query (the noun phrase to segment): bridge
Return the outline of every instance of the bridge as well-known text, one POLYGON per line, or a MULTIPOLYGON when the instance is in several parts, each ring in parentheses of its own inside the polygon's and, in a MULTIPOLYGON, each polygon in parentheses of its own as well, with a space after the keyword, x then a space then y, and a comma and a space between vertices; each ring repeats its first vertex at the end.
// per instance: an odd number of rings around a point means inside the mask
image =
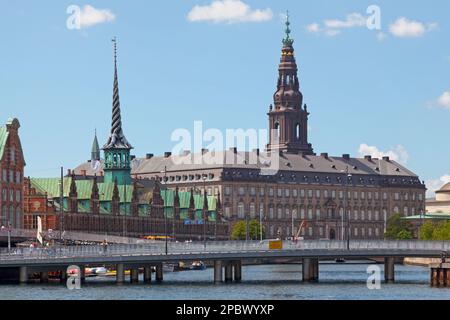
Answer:
POLYGON ((31 272, 42 272, 44 281, 49 271, 60 271, 64 278, 68 266, 73 265, 80 266, 84 278, 83 268, 108 265, 116 267, 116 282, 120 284, 125 282, 125 269, 131 269, 131 282, 137 282, 139 278, 139 269, 144 268, 144 282, 152 282, 152 268, 156 268, 156 281, 163 281, 163 263, 177 263, 181 261, 206 261, 214 263, 214 282, 242 281, 242 261, 253 259, 258 259, 262 261, 276 263, 285 258, 296 259, 302 263, 302 279, 306 282, 319 281, 319 261, 333 259, 384 259, 384 273, 386 282, 393 282, 395 278, 395 258, 412 257, 439 258, 442 253, 450 250, 450 242, 445 241, 354 241, 348 244, 344 241, 307 241, 291 242, 285 241, 281 250, 270 250, 268 241, 258 242, 243 241, 233 242, 216 242, 168 243, 167 249, 164 243, 157 242, 138 244, 99 246, 82 246, 39 248, 14 248, 11 253, 4 249, 0 250, 0 273, 6 269, 18 271, 20 283, 26 283, 31 272))

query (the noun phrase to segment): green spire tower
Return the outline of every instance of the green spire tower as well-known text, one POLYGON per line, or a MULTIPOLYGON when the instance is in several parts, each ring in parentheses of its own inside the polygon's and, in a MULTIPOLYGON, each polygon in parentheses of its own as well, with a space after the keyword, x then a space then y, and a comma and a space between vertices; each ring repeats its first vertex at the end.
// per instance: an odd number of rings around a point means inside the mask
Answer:
POLYGON ((117 62, 117 41, 115 37, 112 41, 114 46, 114 62, 115 70, 114 77, 113 94, 112 117, 111 133, 107 142, 103 148, 105 157, 104 168, 105 178, 104 176, 104 181, 114 183, 116 180, 119 185, 128 185, 132 183, 131 175, 130 152, 133 148, 130 143, 126 139, 122 129, 121 115, 119 93, 117 62))
POLYGON ((289 20, 290 16, 289 15, 289 11, 287 11, 286 16, 286 31, 285 29, 286 36, 283 40, 283 45, 286 47, 290 47, 293 45, 294 41, 294 40, 290 38, 291 31, 290 26, 290 22, 289 20))

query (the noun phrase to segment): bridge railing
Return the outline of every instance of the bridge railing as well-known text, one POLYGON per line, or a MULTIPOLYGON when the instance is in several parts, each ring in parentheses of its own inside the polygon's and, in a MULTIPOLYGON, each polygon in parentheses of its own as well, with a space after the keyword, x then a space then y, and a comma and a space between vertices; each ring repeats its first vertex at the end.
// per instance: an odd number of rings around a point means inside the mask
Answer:
MULTIPOLYGON (((166 247, 164 242, 153 242, 155 243, 137 244, 119 244, 104 246, 100 245, 86 246, 49 247, 41 248, 12 248, 10 252, 6 247, 0 249, 0 261, 24 259, 53 259, 87 257, 145 255, 166 255, 166 247)), ((176 254, 217 253, 269 252, 269 241, 234 241, 228 241, 226 242, 212 242, 168 243, 167 250, 167 254, 172 255, 176 254)), ((450 251, 450 241, 350 241, 350 250, 391 250, 395 251, 404 250, 410 253, 414 251, 450 251)), ((321 250, 326 251, 347 250, 347 242, 343 241, 301 241, 295 242, 285 241, 283 244, 283 250, 321 250)))

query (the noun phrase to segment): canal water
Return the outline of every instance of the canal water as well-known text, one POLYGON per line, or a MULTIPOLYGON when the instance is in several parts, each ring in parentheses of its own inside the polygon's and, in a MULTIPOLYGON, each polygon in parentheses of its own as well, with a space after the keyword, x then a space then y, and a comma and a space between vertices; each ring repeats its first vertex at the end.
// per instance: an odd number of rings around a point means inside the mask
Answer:
POLYGON ((311 284, 301 283, 301 265, 283 265, 243 266, 243 283, 221 284, 213 284, 213 272, 211 268, 201 271, 168 272, 164 273, 164 282, 160 284, 153 282, 150 286, 142 283, 135 285, 127 284, 120 286, 114 285, 114 278, 88 278, 80 290, 71 291, 59 283, 18 285, 0 285, 0 299, 51 300, 107 300, 111 299, 126 300, 170 300, 174 299, 189 300, 224 300, 228 299, 245 300, 313 300, 317 299, 336 300, 362 299, 379 300, 398 300, 450 299, 450 288, 431 288, 429 282, 429 269, 422 267, 396 265, 396 284, 387 284, 381 283, 381 290, 368 290, 367 285, 368 274, 367 269, 368 265, 340 264, 320 264, 320 283, 311 284))

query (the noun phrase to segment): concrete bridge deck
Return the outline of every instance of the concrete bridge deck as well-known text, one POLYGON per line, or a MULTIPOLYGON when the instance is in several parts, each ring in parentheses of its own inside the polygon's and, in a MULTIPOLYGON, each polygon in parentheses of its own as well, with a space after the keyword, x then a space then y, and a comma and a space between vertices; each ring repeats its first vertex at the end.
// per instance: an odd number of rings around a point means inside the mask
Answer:
POLYGON ((450 251, 450 242, 440 241, 351 241, 349 250, 346 242, 338 241, 314 241, 284 242, 283 249, 279 250, 269 250, 268 241, 263 242, 245 242, 169 243, 167 253, 164 242, 157 242, 140 244, 99 246, 55 247, 51 248, 35 249, 26 248, 16 249, 11 252, 0 250, 0 273, 3 268, 17 268, 21 270, 20 281, 25 282, 30 270, 65 270, 69 265, 90 266, 115 265, 117 270, 117 282, 122 283, 124 278, 123 271, 129 267, 132 271, 132 279, 136 280, 136 270, 143 267, 157 266, 157 278, 162 279, 162 263, 176 263, 180 261, 209 261, 214 262, 215 268, 214 277, 215 281, 222 281, 222 268, 225 268, 225 280, 229 282, 233 269, 235 276, 235 280, 240 282, 242 261, 250 259, 263 259, 267 261, 275 261, 281 258, 292 258, 302 260, 303 276, 303 281, 317 281, 319 274, 319 259, 348 258, 385 258, 385 281, 394 281, 394 257, 419 257, 436 258, 441 256, 442 252, 450 251))

